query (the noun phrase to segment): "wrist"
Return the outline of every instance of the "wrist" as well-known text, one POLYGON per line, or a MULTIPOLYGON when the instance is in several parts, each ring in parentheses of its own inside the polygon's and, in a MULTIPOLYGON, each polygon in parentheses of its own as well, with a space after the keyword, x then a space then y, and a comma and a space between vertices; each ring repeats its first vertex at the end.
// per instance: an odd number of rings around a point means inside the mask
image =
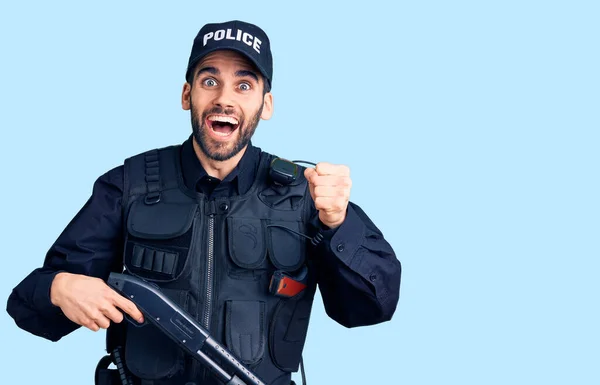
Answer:
POLYGON ((62 295, 61 295, 65 280, 69 274, 65 272, 61 272, 56 274, 52 282, 50 289, 50 299, 51 303, 55 306, 60 306, 60 302, 62 295))
POLYGON ((321 218, 319 218, 322 225, 323 225, 329 229, 332 230, 334 230, 341 226, 345 219, 346 215, 344 212, 344 215, 340 218, 335 221, 325 221, 321 218))

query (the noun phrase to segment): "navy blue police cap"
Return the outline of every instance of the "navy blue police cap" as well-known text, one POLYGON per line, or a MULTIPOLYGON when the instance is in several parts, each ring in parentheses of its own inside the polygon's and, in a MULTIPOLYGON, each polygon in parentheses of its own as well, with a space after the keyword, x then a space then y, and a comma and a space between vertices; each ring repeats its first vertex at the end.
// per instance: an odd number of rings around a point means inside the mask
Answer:
POLYGON ((258 69, 268 82, 270 88, 272 84, 273 68, 272 57, 269 38, 265 32, 257 26, 249 23, 237 20, 227 22, 207 24, 203 26, 195 38, 193 44, 186 73, 187 80, 189 73, 200 60, 209 53, 219 50, 232 50, 240 53, 246 56, 258 69))

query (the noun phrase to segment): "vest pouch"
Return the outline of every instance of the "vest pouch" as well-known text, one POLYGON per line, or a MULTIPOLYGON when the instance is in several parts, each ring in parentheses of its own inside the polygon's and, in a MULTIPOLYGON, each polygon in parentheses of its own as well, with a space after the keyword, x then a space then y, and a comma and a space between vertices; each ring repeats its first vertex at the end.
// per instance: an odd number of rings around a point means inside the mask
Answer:
POLYGON ((278 211, 295 211, 299 209, 303 203, 308 189, 308 184, 304 176, 303 168, 300 168, 299 176, 296 180, 286 185, 278 185, 274 183, 270 183, 267 187, 258 194, 259 199, 267 206, 278 211))
POLYGON ((265 310, 265 302, 261 301, 244 301, 228 300, 225 304, 225 332, 226 344, 229 350, 243 363, 249 366, 257 364, 262 360, 266 347, 266 332, 267 326, 265 310))
POLYGON ((258 280, 262 275, 270 266, 266 257, 267 253, 266 244, 265 233, 261 219, 255 218, 233 217, 227 217, 227 229, 228 253, 233 264, 228 270, 228 274, 231 278, 245 280, 258 280))
MULTIPOLYGON (((173 341, 150 322, 148 321, 142 326, 135 326, 128 324, 126 336, 125 351, 125 365, 130 372, 136 377, 147 380, 157 380, 171 378, 183 372, 185 362, 184 351, 173 341)), ((187 307, 187 292, 181 290, 161 289, 164 294, 184 309, 187 307)))
POLYGON ((307 289, 293 297, 281 300, 276 307, 271 321, 269 337, 269 347, 272 361, 279 369, 289 372, 295 372, 298 370, 307 334, 312 304, 313 290, 310 296, 307 289))
POLYGON ((269 259, 276 268, 287 272, 291 272, 299 269, 305 261, 306 243, 306 238, 294 233, 295 232, 306 234, 304 227, 302 222, 296 221, 269 220, 267 226, 267 248, 269 259))
POLYGON ((168 282, 177 279, 183 272, 194 240, 195 220, 198 206, 194 203, 167 203, 163 201, 153 204, 145 204, 143 197, 133 203, 127 218, 127 237, 125 245, 124 262, 127 269, 131 274, 146 279, 159 282, 168 282))

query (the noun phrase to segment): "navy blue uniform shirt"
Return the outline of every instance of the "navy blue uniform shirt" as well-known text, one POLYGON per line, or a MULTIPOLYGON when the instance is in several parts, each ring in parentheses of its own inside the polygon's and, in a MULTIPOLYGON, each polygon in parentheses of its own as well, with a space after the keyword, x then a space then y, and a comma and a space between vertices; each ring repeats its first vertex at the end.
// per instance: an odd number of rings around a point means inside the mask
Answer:
MULTIPOLYGON (((55 275, 62 271, 96 277, 106 280, 111 271, 121 271, 123 243, 122 226, 122 212, 123 166, 118 166, 98 178, 94 185, 91 197, 64 230, 46 254, 43 265, 33 271, 14 288, 8 299, 7 311, 19 327, 31 333, 55 342, 79 327, 64 315, 59 307, 53 305, 50 300, 50 288, 55 275)), ((335 229, 323 228, 324 239, 319 245, 316 257, 318 282, 327 315, 346 327, 369 325, 389 320, 395 311, 399 296, 401 265, 391 247, 377 228, 359 206, 350 201, 345 221, 335 229)), ((260 149, 250 144, 236 168, 222 181, 208 175, 194 153, 191 136, 181 146, 181 164, 184 181, 189 188, 205 193, 211 197, 240 195, 249 190, 255 178, 259 162, 260 149)))

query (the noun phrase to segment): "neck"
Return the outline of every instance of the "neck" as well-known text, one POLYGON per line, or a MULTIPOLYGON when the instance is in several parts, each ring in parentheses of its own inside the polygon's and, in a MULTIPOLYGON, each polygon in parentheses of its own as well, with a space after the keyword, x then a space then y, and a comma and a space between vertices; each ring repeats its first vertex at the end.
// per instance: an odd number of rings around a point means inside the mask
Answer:
POLYGON ((208 158, 206 154, 202 151, 194 138, 193 141, 193 145, 194 151, 202 166, 207 173, 209 175, 218 179, 223 180, 228 175, 229 175, 239 162, 244 154, 247 148, 247 146, 243 148, 240 152, 231 158, 227 160, 223 161, 218 161, 208 158))

